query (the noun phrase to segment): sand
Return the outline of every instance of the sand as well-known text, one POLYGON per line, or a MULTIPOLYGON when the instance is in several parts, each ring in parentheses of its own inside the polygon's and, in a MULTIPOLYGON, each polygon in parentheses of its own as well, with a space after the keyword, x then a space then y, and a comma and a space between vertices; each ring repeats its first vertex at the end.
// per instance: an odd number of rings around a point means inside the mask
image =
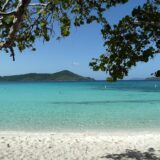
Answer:
POLYGON ((145 158, 149 160, 153 159, 154 160, 158 160, 160 155, 160 133, 157 132, 153 133, 108 133, 68 133, 70 132, 64 133, 42 133, 8 132, 0 132, 0 160, 68 160, 93 160, 114 159, 118 158, 125 159, 140 158, 140 160, 145 158))

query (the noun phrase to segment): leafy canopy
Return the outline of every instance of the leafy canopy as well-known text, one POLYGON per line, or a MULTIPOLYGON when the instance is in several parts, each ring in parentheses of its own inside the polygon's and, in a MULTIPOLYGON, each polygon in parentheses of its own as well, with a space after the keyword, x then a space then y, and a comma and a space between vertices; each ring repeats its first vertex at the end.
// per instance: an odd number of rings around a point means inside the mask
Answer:
MULTIPOLYGON (((90 64, 94 71, 101 70, 109 73, 110 77, 108 80, 114 80, 121 79, 128 74, 128 70, 138 62, 141 61, 146 62, 156 54, 158 54, 160 49, 160 0, 152 0, 148 1, 141 7, 134 8, 131 15, 127 16, 120 20, 118 24, 111 26, 107 20, 107 13, 110 8, 119 4, 127 3, 130 0, 35 0, 0 0, 0 50, 10 54, 15 61, 15 54, 14 49, 18 48, 20 52, 30 47, 35 52, 34 43, 39 38, 48 41, 55 35, 55 26, 59 25, 60 33, 58 33, 57 40, 61 37, 66 37, 70 35, 70 27, 78 27, 85 24, 89 24, 95 22, 101 25, 101 31, 104 41, 104 45, 106 48, 106 53, 102 54, 99 58, 93 60, 90 64)), ((157 71, 157 76, 159 75, 157 71)))
MULTIPOLYGON (((160 53, 160 0, 154 0, 152 1, 147 1, 142 7, 140 6, 134 8, 130 16, 126 16, 119 21, 119 23, 113 26, 106 26, 102 29, 102 33, 104 40, 104 45, 106 48, 106 53, 102 54, 99 59, 93 59, 90 65, 95 71, 100 70, 109 73, 110 77, 106 79, 110 81, 115 81, 118 79, 123 79, 123 77, 128 75, 128 71, 132 66, 136 66, 137 62, 147 62, 157 54, 160 53)), ((160 71, 156 71, 155 76, 160 77, 160 71)))

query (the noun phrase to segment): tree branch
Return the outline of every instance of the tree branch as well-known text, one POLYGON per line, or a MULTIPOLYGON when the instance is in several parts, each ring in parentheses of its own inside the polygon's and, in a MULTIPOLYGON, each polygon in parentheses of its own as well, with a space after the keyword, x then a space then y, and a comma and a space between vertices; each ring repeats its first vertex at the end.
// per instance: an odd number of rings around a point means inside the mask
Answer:
POLYGON ((12 57, 14 62, 15 60, 15 53, 13 47, 11 47, 9 48, 11 53, 10 57, 12 57))
POLYGON ((15 13, 16 11, 15 16, 13 22, 13 24, 10 29, 9 34, 7 38, 7 41, 3 42, 0 43, 0 49, 4 48, 8 48, 12 47, 13 43, 16 33, 18 30, 20 26, 20 24, 22 21, 24 15, 26 11, 26 9, 29 4, 31 0, 19 0, 19 3, 18 4, 15 13))
POLYGON ((140 25, 142 22, 146 24, 147 25, 153 25, 159 27, 160 27, 160 23, 158 22, 152 21, 148 22, 150 21, 146 22, 148 21, 139 21, 141 22, 138 21, 133 22, 138 25, 140 25))
POLYGON ((0 10, 0 16, 4 16, 15 15, 16 13, 16 11, 6 12, 1 12, 0 10))
POLYGON ((3 6, 2 9, 2 11, 5 11, 5 9, 7 6, 10 0, 6 0, 6 1, 3 6))
POLYGON ((31 6, 37 6, 44 7, 48 6, 49 3, 32 3, 28 5, 31 6))

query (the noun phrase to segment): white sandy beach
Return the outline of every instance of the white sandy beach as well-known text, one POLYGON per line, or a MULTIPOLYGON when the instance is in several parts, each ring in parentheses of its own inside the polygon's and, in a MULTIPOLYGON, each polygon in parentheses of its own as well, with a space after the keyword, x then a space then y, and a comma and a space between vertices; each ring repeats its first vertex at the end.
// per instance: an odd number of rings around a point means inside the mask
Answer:
MULTIPOLYGON (((125 157, 126 150, 139 151, 138 156, 142 156, 142 153, 146 152, 149 148, 151 155, 145 155, 148 156, 152 156, 153 152, 155 156, 160 156, 160 135, 158 132, 152 133, 92 133, 40 133, 6 132, 0 132, 0 160, 68 160, 86 160, 113 159, 105 156, 112 154, 111 155, 110 157, 114 156, 113 154, 121 154, 123 159, 130 159, 125 157)), ((138 155, 134 152, 132 153, 129 151, 131 158, 138 155)))

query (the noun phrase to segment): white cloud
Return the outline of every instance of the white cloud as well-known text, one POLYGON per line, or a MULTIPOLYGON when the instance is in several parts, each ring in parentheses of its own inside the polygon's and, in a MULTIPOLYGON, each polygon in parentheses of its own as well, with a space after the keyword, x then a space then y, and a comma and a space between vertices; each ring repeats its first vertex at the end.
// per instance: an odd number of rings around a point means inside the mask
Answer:
POLYGON ((74 67, 75 66, 79 66, 81 64, 78 62, 73 62, 74 67))

